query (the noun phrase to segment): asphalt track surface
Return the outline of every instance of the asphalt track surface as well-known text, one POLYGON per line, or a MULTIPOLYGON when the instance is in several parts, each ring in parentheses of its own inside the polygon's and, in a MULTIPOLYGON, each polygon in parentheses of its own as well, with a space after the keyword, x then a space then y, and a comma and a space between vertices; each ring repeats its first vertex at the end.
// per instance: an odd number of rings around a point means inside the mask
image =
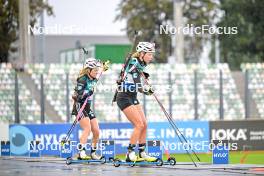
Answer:
POLYGON ((45 176, 57 176, 72 175, 70 176, 79 175, 88 175, 121 176, 142 176, 140 175, 149 176, 161 175, 164 176, 174 176, 176 175, 189 176, 226 175, 230 176, 245 175, 264 175, 264 165, 248 165, 244 164, 226 165, 214 165, 203 163, 198 163, 198 167, 196 168, 190 163, 178 163, 174 166, 170 166, 168 165, 159 167, 157 166, 133 166, 135 167, 126 166, 114 167, 113 164, 108 163, 104 164, 96 163, 84 164, 76 164, 66 165, 65 160, 60 158, 30 158, 0 157, 0 175, 3 176, 30 176, 36 175, 45 176))

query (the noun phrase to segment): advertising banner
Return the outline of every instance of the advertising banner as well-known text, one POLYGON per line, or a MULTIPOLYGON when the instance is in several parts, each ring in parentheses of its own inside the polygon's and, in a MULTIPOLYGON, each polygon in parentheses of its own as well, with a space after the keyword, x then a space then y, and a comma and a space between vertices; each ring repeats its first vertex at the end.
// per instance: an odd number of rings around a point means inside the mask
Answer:
MULTIPOLYGON (((67 132, 71 125, 72 124, 36 124, 31 124, 29 125, 10 125, 9 134, 11 150, 11 155, 23 155, 28 156, 29 146, 30 142, 35 140, 40 142, 39 146, 41 147, 41 155, 55 155, 60 156, 61 152, 60 151, 61 147, 60 142, 66 136, 67 132)), ((180 131, 180 133, 171 128, 168 122, 158 122, 148 123, 147 140, 160 140, 162 149, 166 149, 169 153, 183 153, 186 146, 182 145, 181 141, 179 140, 178 135, 181 136, 181 139, 184 143, 184 140, 181 135, 182 134, 185 136, 189 147, 195 145, 200 146, 196 152, 207 152, 209 147, 201 147, 202 145, 209 143, 209 126, 208 122, 196 121, 182 121, 180 122, 176 122, 177 126, 180 131)), ((133 131, 133 126, 129 123, 100 123, 100 140, 115 140, 115 150, 116 154, 126 153, 127 149, 126 149, 129 143, 129 139, 133 131)), ((79 138, 82 132, 82 131, 79 125, 77 125, 71 135, 70 139, 73 143, 76 146, 79 141, 79 138)), ((91 133, 87 142, 89 142, 92 137, 91 133)))
POLYGON ((241 121, 211 121, 210 124, 210 139, 213 140, 228 140, 232 145, 236 144, 237 146, 237 150, 264 150, 264 121, 262 120, 243 120, 241 121))

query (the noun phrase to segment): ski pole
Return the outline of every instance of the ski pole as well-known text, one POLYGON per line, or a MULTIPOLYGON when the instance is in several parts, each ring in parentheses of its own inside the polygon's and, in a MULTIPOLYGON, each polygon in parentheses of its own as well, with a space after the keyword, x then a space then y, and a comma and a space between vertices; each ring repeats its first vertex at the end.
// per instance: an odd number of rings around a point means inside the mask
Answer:
MULTIPOLYGON (((183 135, 179 130, 174 122, 171 120, 169 115, 163 106, 157 98, 155 94, 153 94, 154 97, 158 103, 161 108, 163 112, 167 118, 169 122, 177 136, 181 143, 184 144, 184 143, 181 138, 182 137, 183 137, 183 135), (181 134, 181 137, 180 136, 181 134)), ((190 153, 188 150, 185 150, 189 156, 191 160, 195 166, 196 168, 197 166, 190 153)), ((194 153, 199 161, 200 161, 200 160, 196 154, 194 153)), ((189 146, 189 148, 191 148, 189 143, 187 142, 186 142, 189 146)))
MULTIPOLYGON (((188 142, 185 137, 181 132, 177 126, 174 122, 172 118, 168 113, 162 104, 157 97, 155 93, 151 94, 153 95, 155 99, 158 103, 166 117, 170 124, 174 130, 181 143, 183 144, 183 142, 181 138, 182 137, 185 142, 186 143, 190 146, 188 147, 191 148, 190 144, 188 142)), ((189 156, 195 166, 196 168, 197 166, 192 157, 189 151, 187 150, 185 150, 189 156)), ((144 79, 145 84, 149 85, 149 84, 144 74, 143 73, 141 74, 144 79)), ((191 150, 196 157, 199 162, 200 160, 200 159, 197 155, 193 149, 191 149, 191 150)))

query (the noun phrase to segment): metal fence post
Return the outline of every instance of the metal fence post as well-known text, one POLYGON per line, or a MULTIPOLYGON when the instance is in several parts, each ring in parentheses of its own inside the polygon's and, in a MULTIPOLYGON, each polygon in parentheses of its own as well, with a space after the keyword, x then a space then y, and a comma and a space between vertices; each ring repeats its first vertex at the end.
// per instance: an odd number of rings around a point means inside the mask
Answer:
POLYGON ((19 106, 19 94, 18 81, 17 72, 15 72, 15 123, 19 123, 18 124, 20 123, 20 119, 19 106))
POLYGON ((250 114, 250 109, 249 104, 250 106, 249 101, 249 86, 248 88, 249 80, 249 74, 248 70, 246 70, 245 75, 245 86, 244 84, 245 88, 245 119, 249 118, 250 114))
POLYGON ((169 113, 172 118, 173 113, 172 112, 173 103, 172 98, 172 90, 173 92, 172 88, 171 90, 172 86, 171 72, 169 70, 168 75, 168 85, 170 86, 170 90, 169 90, 168 94, 169 98, 169 113))
POLYGON ((199 116, 198 118, 198 87, 197 83, 198 85, 197 76, 197 70, 195 70, 194 73, 194 119, 197 120, 198 120, 199 116))
POLYGON ((219 88, 220 88, 219 95, 220 106, 219 110, 220 120, 223 120, 224 118, 224 114, 223 99, 223 74, 221 69, 220 71, 220 76, 219 80, 220 78, 219 83, 220 83, 219 88))
POLYGON ((70 105, 69 100, 70 102, 69 97, 70 93, 69 92, 69 73, 66 73, 66 117, 67 115, 66 122, 68 122, 69 124, 70 120, 70 105))
POLYGON ((44 84, 43 75, 42 73, 40 79, 41 85, 40 95, 41 99, 41 123, 45 123, 45 103, 44 88, 44 84))

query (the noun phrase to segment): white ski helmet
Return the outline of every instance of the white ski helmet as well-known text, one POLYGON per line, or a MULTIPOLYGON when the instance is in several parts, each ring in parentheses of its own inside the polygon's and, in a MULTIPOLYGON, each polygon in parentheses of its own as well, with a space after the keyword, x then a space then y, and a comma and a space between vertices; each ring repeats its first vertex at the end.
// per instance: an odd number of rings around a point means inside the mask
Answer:
POLYGON ((146 42, 139 42, 136 48, 136 51, 139 52, 143 51, 144 52, 149 52, 154 53, 155 51, 155 44, 154 43, 146 42))
POLYGON ((87 60, 86 58, 85 64, 85 68, 89 68, 94 69, 92 68, 100 67, 101 63, 100 65, 100 62, 97 62, 99 61, 94 58, 88 58, 87 60))

